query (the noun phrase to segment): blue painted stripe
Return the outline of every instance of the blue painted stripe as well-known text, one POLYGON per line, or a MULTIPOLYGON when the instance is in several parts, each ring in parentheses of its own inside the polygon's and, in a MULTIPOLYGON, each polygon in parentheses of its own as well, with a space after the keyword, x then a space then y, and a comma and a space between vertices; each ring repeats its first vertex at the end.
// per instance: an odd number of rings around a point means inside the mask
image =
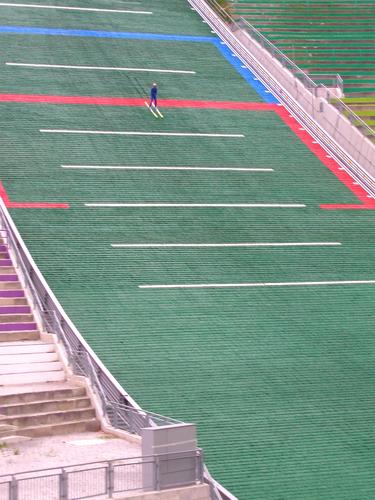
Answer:
POLYGON ((180 35, 158 34, 148 33, 126 32, 97 31, 91 30, 66 29, 52 28, 42 28, 22 26, 0 26, 0 33, 16 34, 37 35, 71 36, 84 37, 109 38, 132 39, 157 40, 172 41, 201 42, 214 42, 219 40, 215 37, 191 36, 187 35, 180 35))
POLYGON ((0 26, 0 33, 16 34, 35 35, 70 36, 84 37, 107 38, 129 39, 148 40, 170 41, 189 42, 203 42, 212 43, 220 52, 223 56, 236 70, 255 90, 265 102, 274 104, 280 102, 265 87, 260 81, 255 80, 254 74, 248 68, 242 68, 241 62, 237 57, 233 56, 229 48, 224 44, 222 44, 220 38, 208 36, 199 36, 179 35, 161 34, 128 32, 117 32, 86 30, 30 27, 24 26, 0 26))
POLYGON ((232 54, 232 52, 226 45, 221 43, 220 40, 215 40, 213 42, 223 56, 236 70, 254 89, 263 99, 265 102, 275 104, 279 102, 275 96, 270 92, 267 89, 261 82, 255 79, 255 75, 247 68, 242 68, 243 65, 240 59, 232 54))

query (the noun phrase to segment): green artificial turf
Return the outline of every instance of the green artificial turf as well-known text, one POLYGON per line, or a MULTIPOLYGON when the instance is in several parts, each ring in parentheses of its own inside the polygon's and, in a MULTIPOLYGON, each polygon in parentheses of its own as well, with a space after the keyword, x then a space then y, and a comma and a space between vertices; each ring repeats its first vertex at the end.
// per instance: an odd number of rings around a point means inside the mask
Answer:
MULTIPOLYGON (((45 278, 84 337, 123 386, 144 408, 198 424, 199 445, 204 448, 206 462, 214 477, 242 500, 374 498, 374 372, 375 350, 373 305, 375 289, 372 285, 167 290, 138 288, 144 284, 274 282, 375 279, 373 260, 375 239, 373 211, 326 211, 319 208, 322 203, 356 204, 358 200, 303 144, 273 112, 164 108, 164 120, 153 118, 146 108, 99 106, 0 103, 1 160, 0 178, 12 201, 68 202, 70 210, 11 209, 11 213, 45 278), (342 246, 324 247, 246 248, 122 249, 110 247, 112 243, 195 243, 292 242, 340 242, 342 246), (85 203, 116 202, 237 203, 303 203, 305 208, 212 208, 208 209, 162 208, 88 208, 85 203), (39 129, 62 129, 244 134, 243 138, 225 138, 46 134, 39 129), (274 172, 130 170, 68 170, 60 165, 172 166, 272 168, 274 172)), ((161 97, 260 102, 260 98, 211 45, 201 44, 10 35, 0 34, 1 62, 31 60, 48 63, 126 65, 138 66, 147 64, 197 70, 195 76, 158 75, 161 97)), ((79 76, 75 72, 2 66, 1 92, 77 95, 137 96, 135 80, 125 75, 89 72, 79 76)), ((50 11, 21 13, 9 9, 7 23, 104 29, 109 23, 121 30, 147 31, 146 19, 120 26, 119 15, 100 19, 58 16, 50 11)), ((143 6, 163 12, 151 27, 153 31, 210 34, 207 28, 184 1, 142 2, 143 6)), ((137 78, 147 90, 151 77, 139 74, 137 78)), ((105 6, 120 6, 112 0, 105 6)))

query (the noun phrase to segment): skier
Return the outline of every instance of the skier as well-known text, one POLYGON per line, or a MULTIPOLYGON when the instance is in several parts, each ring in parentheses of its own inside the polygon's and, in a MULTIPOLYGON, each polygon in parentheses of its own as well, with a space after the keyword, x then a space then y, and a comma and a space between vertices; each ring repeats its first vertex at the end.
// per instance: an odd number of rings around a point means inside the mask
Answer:
POLYGON ((156 83, 153 83, 150 92, 150 109, 153 104, 156 109, 157 107, 157 94, 158 90, 157 85, 156 83))

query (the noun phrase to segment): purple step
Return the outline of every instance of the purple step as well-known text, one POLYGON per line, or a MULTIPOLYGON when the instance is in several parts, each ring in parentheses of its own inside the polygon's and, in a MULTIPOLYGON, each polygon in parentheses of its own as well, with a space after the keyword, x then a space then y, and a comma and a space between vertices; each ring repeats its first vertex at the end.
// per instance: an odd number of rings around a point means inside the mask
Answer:
POLYGON ((25 297, 25 292, 22 290, 0 290, 0 298, 13 298, 17 297, 17 298, 21 297, 25 297))
POLYGON ((0 267, 8 266, 12 266, 12 262, 11 259, 7 258, 3 259, 0 259, 0 267))
POLYGON ((0 244, 0 252, 8 252, 8 249, 6 245, 2 244, 0 244))
POLYGON ((0 281, 5 281, 10 282, 10 281, 14 282, 18 281, 18 276, 16 275, 9 275, 5 274, 5 275, 0 274, 0 281))
POLYGON ((0 306, 0 315, 3 314, 30 314, 31 310, 29 306, 25 306, 21 305, 18 306, 16 305, 12 306, 0 306))
POLYGON ((35 322, 31 323, 22 323, 16 322, 18 323, 0 323, 0 332, 11 331, 23 331, 36 330, 37 326, 35 322))

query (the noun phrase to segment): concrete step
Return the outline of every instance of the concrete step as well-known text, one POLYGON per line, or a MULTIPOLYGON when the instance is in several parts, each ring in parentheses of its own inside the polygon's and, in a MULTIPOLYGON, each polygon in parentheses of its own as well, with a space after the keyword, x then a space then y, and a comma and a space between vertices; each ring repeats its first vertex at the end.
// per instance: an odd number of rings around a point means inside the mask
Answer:
POLYGON ((45 343, 41 341, 26 341, 24 342, 4 342, 0 343, 0 356, 11 355, 17 355, 39 353, 50 353, 55 351, 54 344, 50 343, 45 343))
POLYGON ((88 420, 95 419, 95 410, 92 408, 85 408, 81 409, 77 409, 62 411, 57 410, 57 411, 46 412, 27 414, 6 416, 0 415, 0 423, 3 424, 16 426, 20 430, 26 427, 34 427, 46 425, 51 425, 72 421, 76 422, 82 420, 88 420))
POLYGON ((61 423, 41 425, 32 427, 28 427, 15 431, 15 435, 31 437, 39 437, 52 435, 65 434, 77 433, 86 432, 95 432, 100 430, 100 424, 96 419, 92 418, 91 419, 81 420, 61 423))
POLYGON ((23 298, 25 297, 25 293, 21 286, 19 284, 19 289, 14 290, 8 289, 9 290, 3 289, 2 290, 0 285, 0 298, 23 298))
POLYGON ((10 322, 0 323, 0 332, 9 332, 26 331, 30 330, 30 331, 38 329, 37 328, 36 322, 28 321, 23 322, 19 321, 17 322, 10 322))
POLYGON ((18 385, 25 384, 25 380, 27 380, 27 384, 41 383, 50 382, 63 382, 66 378, 64 370, 55 370, 53 371, 43 371, 27 373, 18 373, 6 374, 0 375, 0 386, 5 386, 18 385))
POLYGON ((0 405, 23 403, 56 399, 68 399, 82 397, 86 395, 85 387, 74 386, 66 382, 53 383, 49 383, 33 384, 23 385, 19 387, 5 388, 0 389, 0 405))
POLYGON ((1 372, 1 367, 7 365, 15 366, 16 365, 26 365, 25 371, 27 371, 27 367, 31 364, 50 363, 48 362, 58 361, 57 353, 53 350, 50 352, 31 352, 15 354, 2 354, 1 343, 0 346, 0 374, 1 372))
POLYGON ((52 361, 50 362, 37 362, 14 364, 15 365, 8 364, 0 365, 0 375, 23 374, 26 376, 31 373, 46 372, 57 371, 63 369, 63 364, 59 361, 52 361))
POLYGON ((22 290, 23 294, 24 293, 22 289, 21 283, 17 281, 1 281, 0 279, 0 290, 22 290))
POLYGON ((2 271, 0 268, 0 282, 18 282, 19 280, 18 275, 14 273, 9 273, 11 274, 6 273, 2 273, 2 271))
POLYGON ((5 424, 1 424, 0 422, 0 438, 8 436, 14 434, 15 431, 17 431, 17 427, 12 425, 5 424))
POLYGON ((41 401, 3 405, 0 408, 0 415, 9 416, 15 415, 48 413, 60 411, 65 411, 79 409, 87 409, 91 407, 91 400, 86 396, 82 397, 63 399, 56 399, 41 401))
MULTIPOLYGON (((10 313, 12 314, 6 313, 1 313, 0 311, 0 329, 2 326, 2 324, 10 323, 11 324, 25 323, 29 323, 34 321, 34 316, 30 313, 10 313)), ((13 328, 14 331, 18 328, 13 328)))
MULTIPOLYGON (((11 315, 30 314, 31 314, 31 310, 30 306, 21 304, 22 305, 4 305, 0 300, 0 315, 3 316, 11 314, 11 315)), ((27 300, 25 299, 20 299, 23 300, 27 300)))
POLYGON ((0 305, 1 307, 12 306, 28 306, 28 302, 26 298, 24 297, 0 297, 0 305))
POLYGON ((10 266, 14 269, 14 267, 12 261, 9 257, 9 254, 3 253, 4 252, 0 252, 0 268, 2 268, 10 266))
POLYGON ((17 275, 16 272, 15 268, 13 266, 11 261, 7 259, 1 259, 0 257, 0 274, 3 275, 17 275))
POLYGON ((40 339, 40 334, 38 330, 34 329, 34 330, 27 331, 7 332, 1 332, 0 330, 0 346, 2 342, 22 341, 27 341, 36 340, 40 339))

